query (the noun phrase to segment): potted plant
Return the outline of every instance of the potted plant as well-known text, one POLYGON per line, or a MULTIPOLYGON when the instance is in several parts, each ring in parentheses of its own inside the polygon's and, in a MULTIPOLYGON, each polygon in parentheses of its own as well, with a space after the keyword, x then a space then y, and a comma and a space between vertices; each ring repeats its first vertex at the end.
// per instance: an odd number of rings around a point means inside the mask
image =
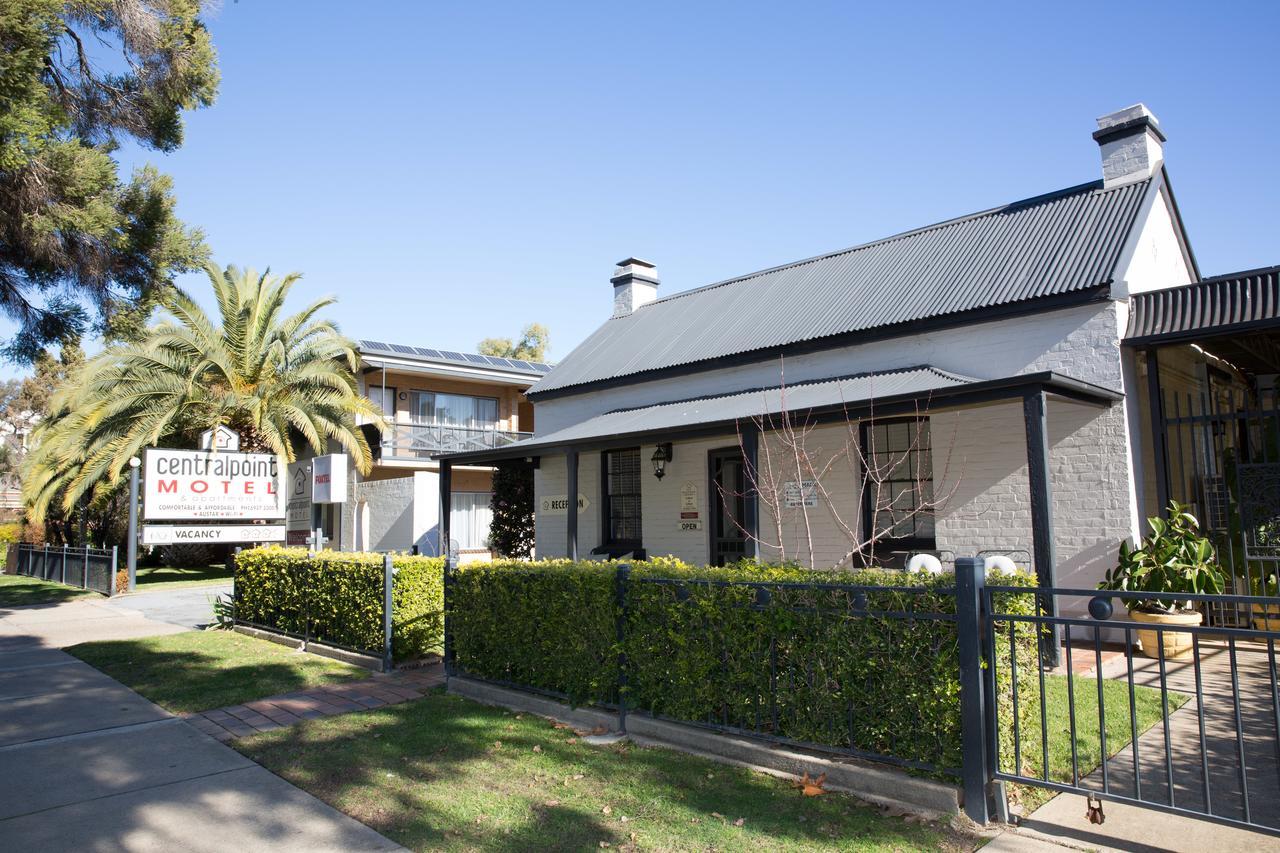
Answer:
MULTIPOLYGON (((1171 501, 1167 519, 1149 518, 1151 534, 1145 541, 1141 539, 1131 548, 1127 542, 1121 543, 1118 562, 1098 588, 1106 590, 1184 594, 1222 594, 1226 582, 1216 562, 1212 544, 1200 534, 1198 521, 1183 505, 1171 501)), ((1196 609, 1192 600, 1165 599, 1133 597, 1125 599, 1131 618, 1137 622, 1173 626, 1195 626, 1203 622, 1203 614, 1196 609)), ((1159 657, 1158 647, 1162 646, 1165 659, 1184 659, 1192 653, 1192 635, 1186 631, 1141 629, 1137 632, 1144 656, 1159 657)))

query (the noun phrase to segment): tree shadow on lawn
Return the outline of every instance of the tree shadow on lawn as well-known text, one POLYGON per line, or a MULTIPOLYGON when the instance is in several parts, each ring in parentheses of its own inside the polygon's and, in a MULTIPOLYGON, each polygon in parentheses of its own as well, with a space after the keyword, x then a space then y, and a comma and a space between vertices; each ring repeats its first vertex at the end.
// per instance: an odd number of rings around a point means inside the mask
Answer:
POLYGON ((436 692, 423 699, 372 711, 319 720, 235 741, 236 748, 273 771, 407 847, 415 849, 597 849, 602 845, 668 849, 765 847, 769 849, 972 849, 973 842, 942 829, 890 818, 850 796, 833 793, 807 799, 787 783, 761 774, 664 749, 630 745, 588 746, 572 731, 530 714, 516 714, 436 692))
POLYGON ((179 567, 163 566, 144 568, 140 567, 137 571, 137 586, 139 591, 160 588, 211 585, 229 582, 233 579, 234 571, 224 563, 218 563, 197 567, 179 567))
POLYGON ((105 596, 78 588, 44 581, 24 576, 1 575, 0 580, 0 608, 21 607, 37 605, 51 605, 92 595, 105 601, 105 596))
POLYGON ((148 638, 94 642, 69 647, 65 650, 174 713, 188 713, 230 706, 325 685, 368 679, 371 672, 283 646, 227 632, 193 631, 148 638), (218 644, 216 650, 201 650, 200 643, 218 644), (238 662, 236 652, 245 651, 238 662))

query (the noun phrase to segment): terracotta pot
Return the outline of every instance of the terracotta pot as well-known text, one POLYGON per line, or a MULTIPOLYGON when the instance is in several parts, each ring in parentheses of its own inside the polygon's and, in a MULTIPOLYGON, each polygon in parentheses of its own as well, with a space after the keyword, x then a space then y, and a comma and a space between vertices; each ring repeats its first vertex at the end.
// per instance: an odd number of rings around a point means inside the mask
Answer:
MULTIPOLYGON (((1163 642, 1163 655, 1166 660, 1188 660, 1193 654, 1193 634, 1184 631, 1168 630, 1161 632, 1149 629, 1139 629, 1137 633, 1143 655, 1154 659, 1160 656, 1158 649, 1163 642)), ((1203 620, 1203 615, 1199 612, 1154 613, 1135 610, 1130 613, 1131 619, 1137 622, 1173 626, 1199 626, 1203 620)))
POLYGON ((1272 631, 1280 631, 1280 605, 1263 605, 1255 603, 1251 605, 1253 614, 1253 626, 1255 630, 1272 631))

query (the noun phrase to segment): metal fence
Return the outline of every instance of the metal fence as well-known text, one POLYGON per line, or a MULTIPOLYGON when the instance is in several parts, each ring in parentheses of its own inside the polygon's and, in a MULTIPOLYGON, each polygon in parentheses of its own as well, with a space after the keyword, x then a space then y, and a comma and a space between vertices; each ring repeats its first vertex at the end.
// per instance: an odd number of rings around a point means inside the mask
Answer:
MULTIPOLYGON (((635 575, 623 564, 613 574, 613 608, 604 607, 598 583, 579 620, 576 613, 550 618, 559 626, 574 625, 572 637, 547 636, 545 626, 533 630, 545 642, 516 642, 530 628, 495 610, 472 622, 492 626, 483 637, 466 623, 452 571, 446 574, 446 668, 452 674, 614 710, 624 731, 629 716, 637 714, 833 755, 859 758, 960 778, 962 770, 962 726, 957 688, 963 649, 956 588, 946 580, 917 585, 869 585, 781 581, 744 581, 635 575), (555 681, 568 665, 592 672, 574 688, 555 681), (561 651, 570 646, 581 652, 579 664, 567 664, 561 651)), ((518 583, 507 589, 471 589, 468 607, 500 607, 525 595, 518 583)), ((1019 653, 1030 661, 1035 642, 1026 630, 1019 653)), ((1017 594, 1031 611, 1031 587, 1017 594)), ((546 613, 528 615, 545 625, 546 613)))
MULTIPOLYGON (((592 655, 616 654, 616 681, 585 700, 617 711, 622 731, 631 713, 957 777, 966 813, 980 824, 1007 813, 1005 782, 1095 797, 1274 834, 1280 827, 1280 690, 1276 645, 1280 637, 1280 598, 1178 595, 987 585, 983 559, 958 558, 954 586, 892 587, 631 577, 623 566, 615 577, 615 630, 591 623, 592 655), (1203 612, 1215 608, 1255 612, 1253 628, 1153 625, 1125 619, 1115 611, 1137 599, 1191 600, 1203 612), (912 754, 893 741, 939 724, 933 705, 896 703, 895 699, 922 695, 947 708, 952 732, 943 732, 932 755, 912 754), (894 658, 927 649, 934 653, 939 685, 922 684, 893 669, 894 658), (689 695, 688 672, 679 662, 691 655, 703 657, 696 703, 671 708, 664 695, 689 695), (764 620, 750 642, 736 642, 723 624, 744 614, 786 616, 764 620), (680 618, 679 642, 635 643, 635 631, 680 618), (699 598, 708 590, 731 591, 739 599, 738 609, 708 608, 699 598), (1044 666, 1054 630, 1071 638, 1062 651, 1066 666, 1044 666), (1164 639, 1185 638, 1185 657, 1166 654, 1164 639), (880 604, 887 593, 898 602, 889 608, 880 604), (641 650, 648 661, 628 659, 641 650), (877 668, 885 678, 867 678, 877 668)), ((458 657, 454 634, 460 623, 453 572, 445 568, 445 672, 524 689, 531 687, 473 671, 458 657)), ((542 683, 533 692, 558 695, 542 683)))
MULTIPOLYGON (((1034 625, 1041 637, 1052 624, 1074 639, 1065 646, 1065 671, 1053 676, 1040 668, 1008 674, 1015 685, 1011 705, 993 707, 995 742, 988 754, 995 779, 1124 803, 1273 834, 1280 832, 1280 694, 1278 690, 1276 644, 1280 637, 1280 613, 1269 619, 1264 608, 1277 606, 1277 598, 1050 589, 1042 592, 1060 600, 1058 612, 1083 614, 1075 617, 1002 613, 996 597, 1005 587, 983 589, 987 660, 998 661, 997 649, 1007 640, 992 627, 999 623, 1034 625), (1258 612, 1253 627, 1135 622, 1121 617, 1128 604, 1153 600, 1191 602, 1205 612, 1258 612), (1046 677, 1065 679, 1065 690, 1046 690, 1046 677), (1019 714, 1019 702, 1031 704, 1032 714, 1019 714), (1013 726, 999 726, 1004 714, 1013 726)), ((1000 674, 993 665, 987 678, 1000 674)))
POLYGON ((84 547, 37 545, 18 543, 9 546, 8 566, 13 573, 93 591, 110 596, 115 593, 115 579, 118 565, 116 547, 108 549, 84 547))

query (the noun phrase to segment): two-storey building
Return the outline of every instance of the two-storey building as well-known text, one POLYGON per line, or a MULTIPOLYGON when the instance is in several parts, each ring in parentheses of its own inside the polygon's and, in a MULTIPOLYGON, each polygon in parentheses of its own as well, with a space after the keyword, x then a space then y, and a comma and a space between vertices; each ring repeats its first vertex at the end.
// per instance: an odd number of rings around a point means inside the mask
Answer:
MULTIPOLYGON (((533 408, 524 395, 527 388, 551 369, 547 364, 519 360, 365 340, 358 342, 362 362, 361 391, 384 412, 387 430, 366 429, 374 454, 374 469, 365 477, 350 469, 347 502, 319 510, 325 535, 342 549, 362 551, 416 550, 427 555, 440 553, 438 529, 440 514, 439 464, 433 459, 441 453, 501 448, 533 435, 533 408)), ((480 464, 457 467, 453 472, 449 512, 452 546, 462 560, 487 559, 492 469, 480 464)))

